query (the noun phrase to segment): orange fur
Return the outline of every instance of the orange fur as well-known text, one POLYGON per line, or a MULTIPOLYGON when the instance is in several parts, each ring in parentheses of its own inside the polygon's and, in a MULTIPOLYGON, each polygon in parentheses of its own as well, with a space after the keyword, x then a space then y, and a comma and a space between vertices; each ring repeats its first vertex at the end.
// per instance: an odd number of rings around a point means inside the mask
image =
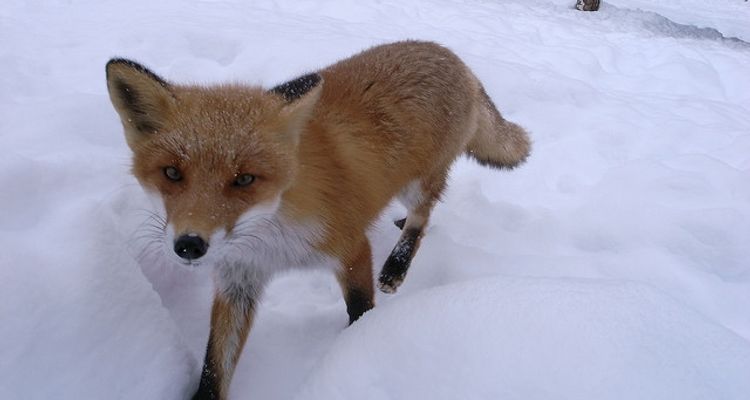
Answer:
MULTIPOLYGON (((503 119, 475 76, 455 54, 435 43, 410 41, 375 47, 319 71, 316 75, 270 90, 252 86, 226 85, 207 87, 175 85, 167 82, 141 66, 126 60, 112 60, 107 66, 107 81, 112 101, 121 118, 128 143, 134 154, 133 172, 144 187, 162 195, 167 212, 166 218, 176 235, 190 234, 208 240, 218 231, 233 233, 243 215, 261 205, 269 205, 275 224, 294 226, 290 231, 301 232, 297 226, 315 226, 295 239, 312 252, 340 261, 338 274, 352 321, 373 305, 373 283, 370 247, 364 232, 394 196, 403 199, 408 210, 402 241, 404 247, 395 249, 390 259, 393 276, 381 275, 380 286, 385 292, 397 289, 417 248, 432 208, 444 189, 449 167, 459 155, 467 153, 485 165, 510 168, 525 160, 530 148, 528 137, 521 127, 503 119), (245 187, 236 185, 235 177, 252 173, 256 181, 245 187), (164 167, 175 167, 182 178, 176 181, 165 178, 164 167)), ((222 366, 220 371, 212 371, 218 382, 201 384, 204 395, 212 384, 216 396, 224 399, 241 346, 226 346, 226 338, 239 335, 243 344, 252 319, 252 312, 242 314, 230 310, 251 309, 265 282, 241 269, 219 274, 207 362, 222 366), (225 321, 229 318, 248 318, 243 323, 225 321), (248 281, 233 282, 237 275, 248 281)), ((248 261, 246 268, 271 268, 248 261)), ((289 235, 279 227, 277 236, 289 235)))

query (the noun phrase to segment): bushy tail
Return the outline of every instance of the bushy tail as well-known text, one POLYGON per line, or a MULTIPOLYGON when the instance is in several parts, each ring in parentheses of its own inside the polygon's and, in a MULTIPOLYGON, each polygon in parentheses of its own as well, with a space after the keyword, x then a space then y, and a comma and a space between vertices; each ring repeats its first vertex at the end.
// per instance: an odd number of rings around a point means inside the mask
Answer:
POLYGON ((481 105, 478 117, 478 124, 476 132, 466 147, 466 154, 473 158, 482 165, 497 168, 513 168, 521 164, 530 153, 531 143, 527 132, 520 126, 503 118, 483 88, 480 87, 480 100, 481 105))

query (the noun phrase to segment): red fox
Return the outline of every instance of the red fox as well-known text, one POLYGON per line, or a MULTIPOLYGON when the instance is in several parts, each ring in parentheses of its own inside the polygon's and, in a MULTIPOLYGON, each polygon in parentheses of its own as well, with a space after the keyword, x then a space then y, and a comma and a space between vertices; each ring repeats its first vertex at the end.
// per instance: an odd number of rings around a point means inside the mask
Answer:
POLYGON ((252 323, 255 308, 267 282, 278 271, 328 262, 332 265, 343 292, 350 324, 375 305, 371 249, 365 232, 391 200, 397 197, 407 208, 406 218, 396 222, 403 233, 381 270, 377 286, 389 294, 399 287, 419 246, 432 209, 445 188, 450 165, 463 153, 493 168, 514 168, 527 158, 531 143, 525 130, 502 117, 476 77, 454 53, 435 42, 406 41, 376 46, 321 70, 269 89, 240 85, 199 86, 171 84, 139 64, 125 59, 111 59, 106 66, 107 87, 113 104, 120 117, 127 142, 133 153, 133 173, 145 190, 161 196, 166 212, 162 239, 174 259, 188 266, 210 265, 214 271, 215 290, 210 331, 201 378, 194 399, 226 399, 230 381, 252 323))

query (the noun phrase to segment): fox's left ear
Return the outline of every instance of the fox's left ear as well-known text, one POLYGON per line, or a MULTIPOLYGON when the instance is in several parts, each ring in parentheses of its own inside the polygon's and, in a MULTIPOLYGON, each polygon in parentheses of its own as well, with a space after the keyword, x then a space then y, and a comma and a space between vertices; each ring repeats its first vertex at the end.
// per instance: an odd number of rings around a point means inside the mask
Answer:
POLYGON ((299 134, 304 126, 312 115, 314 108, 321 95, 323 84, 323 79, 318 73, 312 73, 300 77, 270 89, 269 92, 281 96, 286 102, 282 108, 280 114, 286 132, 293 140, 297 140, 299 134))
POLYGON ((131 148, 135 149, 136 144, 152 135, 157 133, 165 128, 177 104, 170 84, 143 66, 133 61, 125 59, 111 59, 106 66, 107 86, 111 100, 122 121, 127 141, 131 148))

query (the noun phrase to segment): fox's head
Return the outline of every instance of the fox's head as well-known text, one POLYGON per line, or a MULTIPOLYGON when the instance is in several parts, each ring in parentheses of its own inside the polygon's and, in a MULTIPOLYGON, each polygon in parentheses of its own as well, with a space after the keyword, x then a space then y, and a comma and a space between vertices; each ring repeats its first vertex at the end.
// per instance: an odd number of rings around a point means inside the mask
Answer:
POLYGON ((133 173, 146 190, 161 195, 166 211, 165 236, 176 254, 187 264, 204 257, 211 244, 229 235, 241 220, 272 214, 279 208, 282 194, 293 182, 297 168, 297 148, 300 135, 312 113, 322 89, 322 78, 316 74, 310 74, 268 90, 257 87, 230 85, 208 87, 175 85, 168 82, 137 63, 123 59, 112 59, 106 65, 107 86, 111 100, 122 121, 127 142, 133 153, 133 173))

